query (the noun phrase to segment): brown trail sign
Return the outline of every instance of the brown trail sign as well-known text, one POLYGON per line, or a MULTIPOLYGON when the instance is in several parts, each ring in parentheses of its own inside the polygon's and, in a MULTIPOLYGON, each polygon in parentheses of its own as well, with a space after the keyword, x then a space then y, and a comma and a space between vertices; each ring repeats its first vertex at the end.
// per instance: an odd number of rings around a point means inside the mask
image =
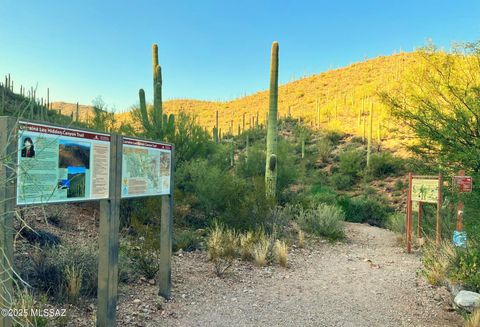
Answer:
POLYGON ((442 203, 442 175, 434 176, 420 176, 414 175, 410 172, 408 175, 409 185, 407 203, 406 240, 407 238, 407 252, 410 253, 412 244, 411 236, 412 224, 412 217, 413 205, 414 203, 418 204, 418 231, 417 237, 421 239, 422 203, 437 203, 436 232, 436 244, 440 244, 441 234, 441 219, 440 214, 442 203))
MULTIPOLYGON (((0 165, 0 279, 2 283, 0 287, 0 308, 10 308, 13 301, 13 218, 15 211, 15 205, 24 205, 77 202, 82 201, 100 201, 98 289, 97 326, 116 326, 116 313, 117 299, 120 202, 122 198, 153 196, 162 196, 160 248, 159 294, 166 298, 170 298, 171 286, 171 264, 174 148, 172 144, 126 137, 120 135, 29 121, 19 121, 12 117, 0 117, 0 157, 3 161, 0 165)), ((0 327, 12 327, 12 319, 8 317, 0 317, 0 327)))

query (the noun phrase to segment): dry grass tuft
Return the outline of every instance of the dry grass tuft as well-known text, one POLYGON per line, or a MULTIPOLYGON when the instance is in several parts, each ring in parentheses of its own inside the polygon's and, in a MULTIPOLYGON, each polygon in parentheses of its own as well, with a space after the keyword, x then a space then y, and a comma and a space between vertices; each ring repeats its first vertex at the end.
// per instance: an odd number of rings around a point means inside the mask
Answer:
POLYGON ((298 243, 300 248, 304 248, 305 246, 305 235, 303 231, 304 230, 298 229, 298 243))
POLYGON ((262 238, 255 244, 253 248, 253 252, 254 260, 257 265, 261 267, 265 266, 267 263, 267 257, 269 252, 270 246, 270 241, 266 238, 262 238))
POLYGON ((448 240, 444 241, 437 247, 434 241, 426 240, 425 244, 423 247, 423 256, 422 260, 424 265, 423 273, 431 285, 441 285, 443 281, 447 278, 448 269, 450 268, 456 257, 456 252, 453 244, 448 240))
POLYGON ((67 284, 67 293, 68 299, 70 303, 74 303, 78 300, 80 293, 82 282, 83 274, 82 270, 74 265, 70 265, 72 266, 67 266, 65 272, 67 284))
POLYGON ((470 316, 466 321, 465 323, 465 327, 480 327, 480 308, 477 308, 470 316))
POLYGON ((288 259, 288 248, 285 242, 284 241, 276 240, 274 248, 275 256, 279 264, 283 267, 287 267, 288 259))

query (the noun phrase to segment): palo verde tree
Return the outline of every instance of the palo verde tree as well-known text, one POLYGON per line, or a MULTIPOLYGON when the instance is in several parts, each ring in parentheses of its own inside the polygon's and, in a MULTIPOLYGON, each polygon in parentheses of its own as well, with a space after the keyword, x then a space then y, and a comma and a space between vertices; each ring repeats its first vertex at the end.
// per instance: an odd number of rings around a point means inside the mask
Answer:
POLYGON ((277 141, 278 137, 277 114, 278 90, 278 57, 279 47, 278 42, 273 42, 271 52, 270 83, 269 108, 266 149, 266 167, 265 172, 266 194, 267 198, 275 198, 276 194, 277 174, 277 141))
POLYGON ((393 114, 403 122, 413 133, 415 138, 410 147, 414 152, 419 154, 442 166, 457 170, 461 167, 472 172, 480 172, 480 42, 457 45, 452 51, 440 51, 431 44, 418 52, 419 62, 407 76, 405 81, 395 90, 381 93, 381 98, 391 109, 393 114))

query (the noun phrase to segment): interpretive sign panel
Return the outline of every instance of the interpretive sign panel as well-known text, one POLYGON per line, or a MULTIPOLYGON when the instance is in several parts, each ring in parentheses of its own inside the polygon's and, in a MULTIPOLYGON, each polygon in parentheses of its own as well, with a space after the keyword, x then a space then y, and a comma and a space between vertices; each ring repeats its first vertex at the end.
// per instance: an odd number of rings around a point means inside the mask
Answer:
POLYGON ((171 165, 172 146, 168 144, 131 138, 123 137, 123 144, 122 182, 122 198, 161 195, 170 195, 171 165))
POLYGON ((438 201, 439 182, 438 179, 421 179, 413 178, 412 183, 412 196, 411 201, 419 201, 427 203, 437 203, 438 201))
POLYGON ((62 202, 69 202, 104 199, 109 198, 110 135, 102 133, 24 121, 20 121, 18 136, 18 163, 17 186, 17 205, 62 202))

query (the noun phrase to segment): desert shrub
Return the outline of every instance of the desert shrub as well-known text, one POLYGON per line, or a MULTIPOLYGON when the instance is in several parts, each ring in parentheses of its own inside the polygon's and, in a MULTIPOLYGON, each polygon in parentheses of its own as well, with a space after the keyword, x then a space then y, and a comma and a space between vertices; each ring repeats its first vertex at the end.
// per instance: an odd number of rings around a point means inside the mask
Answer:
POLYGON ((247 178, 264 175, 265 171, 265 154, 264 150, 265 146, 260 143, 258 143, 249 147, 248 152, 248 158, 246 154, 242 154, 239 161, 237 162, 236 169, 238 175, 244 178, 247 178))
POLYGON ((378 201, 373 199, 361 198, 350 198, 345 196, 338 199, 338 204, 343 211, 344 211, 346 220, 352 222, 363 223, 367 223, 371 225, 376 226, 383 227, 386 221, 388 214, 392 211, 389 207, 378 201))
POLYGON ((173 251, 177 251, 181 249, 186 252, 194 251, 201 248, 201 238, 195 231, 189 230, 181 230, 179 231, 175 230, 173 237, 173 251))
POLYGON ((309 208, 300 210, 296 218, 301 228, 309 233, 325 237, 331 240, 343 239, 345 235, 343 222, 345 219, 343 212, 333 205, 320 204, 309 208))
POLYGON ((300 208, 296 205, 287 203, 286 205, 282 206, 276 206, 272 208, 266 218, 263 226, 268 234, 273 235, 274 238, 279 237, 283 237, 286 235, 289 221, 293 220, 297 214, 300 208))
POLYGON ((288 248, 285 242, 285 241, 276 240, 274 245, 274 249, 275 257, 280 266, 285 267, 287 267, 288 259, 288 248))
POLYGON ((214 264, 215 272, 217 276, 221 277, 232 265, 237 254, 238 244, 238 237, 235 231, 226 229, 220 224, 216 223, 211 230, 207 241, 207 245, 209 258, 214 264))
POLYGON ((467 288, 473 291, 478 292, 480 289, 480 253, 479 255, 480 246, 475 242, 470 242, 466 248, 457 248, 456 250, 457 254, 455 258, 456 259, 452 264, 452 270, 449 277, 455 280, 461 281, 467 288))
POLYGON ((75 291, 70 294, 76 297, 82 295, 88 297, 95 296, 97 289, 97 272, 98 268, 97 249, 92 246, 67 245, 35 250, 28 260, 18 263, 22 266, 16 268, 21 272, 19 275, 37 291, 44 293, 58 301, 66 300, 69 294, 68 291, 75 291))
POLYGON ((428 239, 422 249, 422 255, 423 268, 422 273, 431 285, 441 285, 448 276, 452 265, 456 260, 456 250, 450 241, 443 241, 439 247, 433 242, 428 239))
POLYGON ((137 273, 143 276, 148 279, 153 279, 156 275, 159 270, 160 266, 159 258, 160 254, 159 248, 152 246, 147 240, 149 239, 142 236, 134 243, 127 243, 126 249, 126 253, 130 259, 133 270, 137 273))
POLYGON ((364 170, 366 157, 363 150, 355 149, 347 149, 339 155, 339 160, 338 169, 341 174, 347 175, 354 179, 359 178, 360 172, 364 170))
POLYGON ((178 164, 197 158, 204 158, 209 156, 216 149, 215 144, 211 141, 210 137, 203 127, 197 124, 196 117, 191 115, 180 112, 180 113, 175 116, 175 134, 172 142, 175 144, 175 160, 178 164))
POLYGON ((318 141, 317 146, 318 155, 319 159, 323 162, 326 162, 330 156, 332 151, 332 146, 331 142, 327 139, 325 138, 323 138, 318 141))
POLYGON ((375 153, 371 155, 370 161, 369 174, 376 178, 382 178, 388 176, 401 174, 403 171, 403 164, 401 159, 394 157, 391 153, 387 152, 381 152, 379 153, 375 153))
POLYGON ((55 246, 60 244, 60 238, 57 236, 47 231, 46 231, 39 229, 35 230, 28 228, 23 228, 20 233, 22 237, 24 237, 29 243, 34 244, 38 244, 41 246, 55 246))
POLYGON ((395 181, 394 188, 395 191, 402 191, 406 186, 404 182, 400 179, 399 179, 395 181))
POLYGON ((344 190, 348 189, 354 185, 355 181, 354 177, 341 173, 333 173, 331 177, 331 183, 333 187, 334 187, 338 190, 344 190))
POLYGON ((344 136, 345 135, 341 132, 331 130, 333 131, 329 131, 325 134, 324 138, 329 141, 332 145, 337 145, 339 142, 344 136))
POLYGON ((406 217, 405 213, 397 212, 396 212, 389 215, 388 216, 386 222, 385 227, 392 231, 397 233, 404 234, 406 230, 406 217))
POLYGON ((310 192, 311 194, 309 198, 310 199, 310 203, 314 204, 323 203, 330 204, 332 205, 336 203, 337 193, 334 191, 329 187, 322 184, 316 184, 311 187, 310 192))
POLYGON ((298 166, 295 161, 294 150, 293 145, 285 140, 281 139, 278 143, 277 156, 278 156, 277 177, 277 192, 279 195, 279 202, 282 202, 281 193, 286 189, 300 177, 298 171, 298 166))
POLYGON ((211 165, 205 160, 194 160, 179 167, 177 173, 178 203, 189 204, 191 213, 188 219, 191 223, 191 227, 198 228, 205 228, 215 219, 227 227, 239 230, 248 230, 262 224, 269 210, 270 203, 265 199, 264 182, 263 177, 256 177, 246 180, 230 172, 211 165))

